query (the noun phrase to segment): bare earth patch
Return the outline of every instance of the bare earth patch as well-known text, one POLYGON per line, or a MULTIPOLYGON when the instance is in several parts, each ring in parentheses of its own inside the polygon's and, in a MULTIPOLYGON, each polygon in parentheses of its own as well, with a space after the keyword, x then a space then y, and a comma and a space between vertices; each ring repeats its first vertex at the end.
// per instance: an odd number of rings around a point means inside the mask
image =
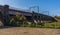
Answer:
POLYGON ((0 29, 0 35, 60 35, 60 29, 51 29, 39 28, 34 28, 22 27, 16 27, 12 28, 8 28, 0 29))

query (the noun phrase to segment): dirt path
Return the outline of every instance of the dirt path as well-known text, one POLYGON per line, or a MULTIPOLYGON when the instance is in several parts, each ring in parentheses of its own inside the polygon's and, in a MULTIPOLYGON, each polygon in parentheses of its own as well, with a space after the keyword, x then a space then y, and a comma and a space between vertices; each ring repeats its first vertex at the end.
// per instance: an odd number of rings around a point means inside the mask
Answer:
POLYGON ((25 27, 27 28, 21 27, 16 27, 12 28, 8 28, 0 29, 0 35, 60 35, 60 29, 51 29, 39 28, 29 28, 25 27))

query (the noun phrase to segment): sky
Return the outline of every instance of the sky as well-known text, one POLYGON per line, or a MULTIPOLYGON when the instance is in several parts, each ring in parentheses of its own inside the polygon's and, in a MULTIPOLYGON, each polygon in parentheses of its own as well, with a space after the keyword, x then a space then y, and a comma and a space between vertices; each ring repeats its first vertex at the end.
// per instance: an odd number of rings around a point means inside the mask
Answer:
POLYGON ((48 16, 48 12, 50 16, 60 16, 60 0, 0 0, 0 5, 5 5, 5 4, 10 6, 13 7, 21 9, 29 9, 29 7, 38 6, 39 6, 39 12, 42 13, 47 14, 48 16))

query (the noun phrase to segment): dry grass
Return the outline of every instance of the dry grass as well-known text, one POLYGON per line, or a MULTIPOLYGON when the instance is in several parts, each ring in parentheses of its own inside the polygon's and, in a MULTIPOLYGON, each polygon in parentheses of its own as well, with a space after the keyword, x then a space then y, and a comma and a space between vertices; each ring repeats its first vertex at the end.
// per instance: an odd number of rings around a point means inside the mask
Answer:
POLYGON ((16 27, 12 28, 8 28, 0 29, 0 35, 60 35, 60 29, 52 29, 40 28, 34 28, 22 27, 16 27))

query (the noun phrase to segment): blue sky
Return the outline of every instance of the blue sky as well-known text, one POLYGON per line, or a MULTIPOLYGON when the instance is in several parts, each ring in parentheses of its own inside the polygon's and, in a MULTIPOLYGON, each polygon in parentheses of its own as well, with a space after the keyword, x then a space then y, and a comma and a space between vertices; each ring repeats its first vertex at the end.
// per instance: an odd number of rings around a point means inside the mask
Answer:
POLYGON ((39 6, 40 10, 40 13, 43 13, 48 14, 48 12, 44 12, 46 11, 50 11, 49 12, 49 15, 53 16, 57 15, 60 16, 60 0, 0 0, 0 5, 5 5, 6 4, 11 6, 14 7, 22 9, 29 9, 29 7, 34 6, 39 6))

